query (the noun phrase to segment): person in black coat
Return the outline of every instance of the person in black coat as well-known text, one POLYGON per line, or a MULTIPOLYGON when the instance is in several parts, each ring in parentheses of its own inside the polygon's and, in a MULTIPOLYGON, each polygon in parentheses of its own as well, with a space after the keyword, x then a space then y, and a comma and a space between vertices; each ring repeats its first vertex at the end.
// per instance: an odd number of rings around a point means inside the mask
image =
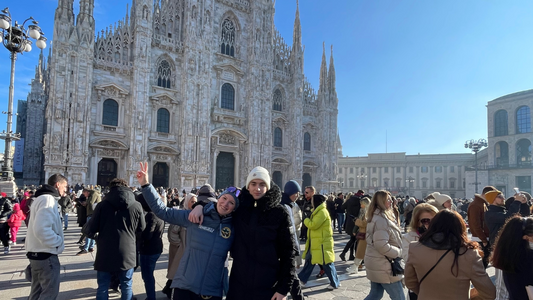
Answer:
POLYGON ((98 285, 97 294, 97 298, 107 298, 112 273, 118 273, 121 284, 121 290, 124 298, 131 299, 132 295, 131 280, 132 282, 133 269, 136 265, 136 234, 142 232, 145 228, 146 223, 143 214, 141 204, 135 200, 134 194, 124 179, 114 179, 109 183, 110 190, 103 200, 96 207, 87 229, 91 233, 98 233, 97 244, 98 249, 94 264, 94 268, 97 272, 97 279, 98 285))
POLYGON ((350 197, 342 206, 346 211, 346 234, 350 235, 350 239, 340 255, 341 260, 345 261, 346 260, 345 256, 349 249, 350 255, 349 260, 355 260, 354 251, 356 243, 356 235, 353 231, 355 226, 355 219, 358 218, 361 207, 360 202, 360 197, 362 197, 364 193, 361 189, 360 191, 350 197))
POLYGON ((140 254, 140 259, 141 275, 144 282, 146 294, 147 294, 146 300, 155 300, 156 298, 154 272, 156 263, 163 250, 163 243, 162 238, 165 222, 158 218, 150 208, 141 192, 140 194, 136 195, 136 200, 141 204, 144 211, 146 212, 145 217, 146 226, 142 233, 139 250, 140 254))

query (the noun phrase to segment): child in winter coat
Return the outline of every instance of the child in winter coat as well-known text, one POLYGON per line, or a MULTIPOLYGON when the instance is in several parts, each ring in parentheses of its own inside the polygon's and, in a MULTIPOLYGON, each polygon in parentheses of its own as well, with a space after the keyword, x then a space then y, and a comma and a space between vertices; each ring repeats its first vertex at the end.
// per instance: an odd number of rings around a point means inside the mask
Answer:
POLYGON ((24 221, 26 218, 20 207, 20 204, 16 203, 15 203, 13 207, 13 212, 9 218, 8 220, 8 224, 10 228, 11 240, 13 245, 16 245, 16 239, 18 231, 21 225, 22 221, 24 221))

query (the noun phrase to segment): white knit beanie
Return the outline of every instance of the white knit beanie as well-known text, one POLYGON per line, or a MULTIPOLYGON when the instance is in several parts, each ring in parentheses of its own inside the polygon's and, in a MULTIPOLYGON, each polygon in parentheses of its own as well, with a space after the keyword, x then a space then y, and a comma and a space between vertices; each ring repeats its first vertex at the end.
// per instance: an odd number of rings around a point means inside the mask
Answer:
POLYGON ((268 191, 269 189, 270 191, 270 176, 268 170, 260 166, 257 166, 250 172, 247 178, 246 184, 246 188, 248 189, 250 182, 255 179, 259 179, 265 182, 268 191))

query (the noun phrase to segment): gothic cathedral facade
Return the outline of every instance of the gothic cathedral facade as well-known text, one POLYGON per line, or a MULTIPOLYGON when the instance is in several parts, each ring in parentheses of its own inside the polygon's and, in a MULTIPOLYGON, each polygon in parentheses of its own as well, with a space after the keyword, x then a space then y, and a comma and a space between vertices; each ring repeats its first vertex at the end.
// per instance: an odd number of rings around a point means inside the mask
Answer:
POLYGON ((275 0, 156 0, 134 0, 124 19, 103 31, 95 33, 94 0, 80 0, 80 11, 76 17, 73 10, 73 0, 59 0, 55 15, 53 46, 47 69, 48 75, 45 134, 43 138, 44 178, 56 172, 65 174, 73 184, 78 183, 106 185, 111 178, 120 177, 135 185, 135 175, 140 162, 148 160, 152 184, 157 186, 187 188, 209 183, 216 188, 244 185, 249 171, 258 164, 269 169, 273 180, 279 185, 293 179, 304 185, 315 185, 319 191, 334 191, 339 187, 336 177, 338 141, 337 128, 338 100, 335 88, 335 70, 332 53, 328 70, 324 48, 318 93, 313 89, 303 73, 304 49, 302 44, 299 11, 296 12, 292 47, 287 46, 274 26, 275 0))

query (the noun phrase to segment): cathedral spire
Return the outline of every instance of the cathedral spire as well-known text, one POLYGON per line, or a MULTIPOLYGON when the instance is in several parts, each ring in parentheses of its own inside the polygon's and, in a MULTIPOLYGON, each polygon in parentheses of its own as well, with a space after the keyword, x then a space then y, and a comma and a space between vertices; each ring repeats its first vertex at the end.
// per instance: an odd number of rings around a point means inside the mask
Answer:
POLYGON ((302 44, 301 27, 300 19, 299 6, 299 0, 297 0, 297 4, 295 20, 294 24, 293 37, 293 51, 301 51, 302 44))
POLYGON ((55 18, 56 22, 66 23, 66 24, 70 25, 74 25, 74 19, 73 4, 74 0, 58 0, 58 5, 56 9, 55 18))
POLYGON ((333 53, 333 45, 331 45, 331 52, 329 69, 328 74, 328 82, 329 90, 332 95, 336 94, 336 78, 334 62, 333 53))
POLYGON ((76 22, 76 27, 77 25, 81 37, 84 42, 89 43, 94 40, 95 21, 93 16, 94 12, 94 0, 79 0, 80 10, 76 22))
POLYGON ((325 93, 327 90, 327 85, 328 75, 326 59, 325 44, 325 42, 323 42, 323 51, 321 67, 320 72, 319 89, 319 93, 325 93))
POLYGON ((44 60, 43 51, 42 48, 39 57, 38 66, 36 67, 35 78, 36 80, 41 81, 44 73, 44 60))

